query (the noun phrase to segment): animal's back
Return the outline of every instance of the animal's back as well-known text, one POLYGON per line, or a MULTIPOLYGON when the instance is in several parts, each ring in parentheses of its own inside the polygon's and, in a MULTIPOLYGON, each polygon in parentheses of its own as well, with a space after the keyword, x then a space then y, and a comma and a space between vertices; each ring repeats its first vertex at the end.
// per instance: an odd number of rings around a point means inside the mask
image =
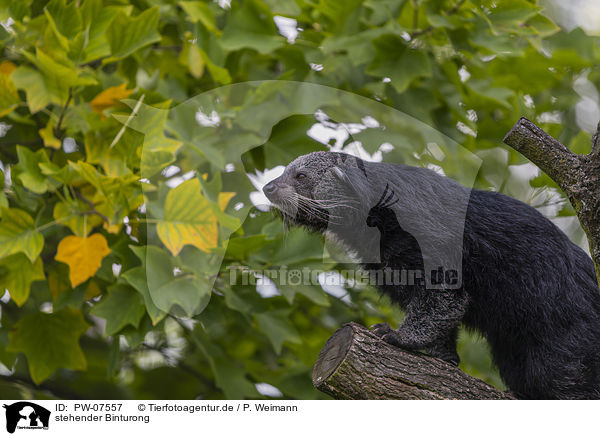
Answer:
POLYGON ((489 341, 494 359, 507 385, 523 396, 533 398, 598 398, 600 394, 600 295, 591 258, 549 220, 533 208, 515 199, 496 193, 473 190, 465 224, 463 285, 472 299, 463 321, 466 325, 480 330, 489 341))

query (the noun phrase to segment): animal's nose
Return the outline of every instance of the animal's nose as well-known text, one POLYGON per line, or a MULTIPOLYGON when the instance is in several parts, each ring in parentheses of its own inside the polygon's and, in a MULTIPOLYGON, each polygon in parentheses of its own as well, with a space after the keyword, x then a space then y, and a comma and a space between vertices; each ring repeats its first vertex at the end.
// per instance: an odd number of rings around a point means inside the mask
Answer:
POLYGON ((271 181, 263 187, 263 191, 267 196, 272 195, 276 192, 278 188, 274 181, 271 181))

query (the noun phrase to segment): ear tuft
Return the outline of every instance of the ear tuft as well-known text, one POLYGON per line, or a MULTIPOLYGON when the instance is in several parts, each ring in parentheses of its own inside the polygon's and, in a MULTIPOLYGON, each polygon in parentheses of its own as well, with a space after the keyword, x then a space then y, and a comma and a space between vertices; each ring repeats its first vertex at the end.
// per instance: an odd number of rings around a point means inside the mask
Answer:
POLYGON ((333 171, 336 176, 343 179, 345 178, 345 174, 344 173, 340 168, 336 166, 337 167, 333 167, 333 171))

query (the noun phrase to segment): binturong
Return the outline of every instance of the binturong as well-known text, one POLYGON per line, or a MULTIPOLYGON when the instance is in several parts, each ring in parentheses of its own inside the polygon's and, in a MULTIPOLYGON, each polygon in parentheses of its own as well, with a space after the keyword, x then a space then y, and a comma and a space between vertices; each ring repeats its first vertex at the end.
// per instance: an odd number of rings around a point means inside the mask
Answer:
POLYGON ((316 152, 299 157, 288 165, 282 175, 265 186, 263 192, 277 208, 286 224, 301 226, 324 235, 357 260, 363 270, 376 277, 377 288, 402 307, 406 316, 396 331, 386 324, 373 326, 374 332, 388 343, 410 350, 418 350, 456 364, 460 361, 456 351, 457 330, 460 324, 481 333, 488 341, 494 361, 505 383, 517 397, 525 399, 600 399, 600 293, 591 258, 550 221, 529 205, 499 193, 466 188, 453 180, 427 169, 398 164, 368 162, 343 153, 316 152))

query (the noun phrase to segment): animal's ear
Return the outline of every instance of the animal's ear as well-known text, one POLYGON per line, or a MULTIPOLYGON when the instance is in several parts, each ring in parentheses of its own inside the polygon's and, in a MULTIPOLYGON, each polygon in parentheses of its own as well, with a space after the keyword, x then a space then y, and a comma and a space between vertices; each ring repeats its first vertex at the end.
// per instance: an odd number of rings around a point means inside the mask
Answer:
POLYGON ((333 166, 331 173, 336 180, 337 186, 346 189, 349 194, 360 197, 363 195, 365 181, 362 173, 356 166, 350 165, 333 166))
POLYGON ((333 173, 335 177, 341 180, 343 180, 345 176, 345 175, 342 169, 341 170, 338 166, 334 166, 336 167, 333 167, 333 173))

